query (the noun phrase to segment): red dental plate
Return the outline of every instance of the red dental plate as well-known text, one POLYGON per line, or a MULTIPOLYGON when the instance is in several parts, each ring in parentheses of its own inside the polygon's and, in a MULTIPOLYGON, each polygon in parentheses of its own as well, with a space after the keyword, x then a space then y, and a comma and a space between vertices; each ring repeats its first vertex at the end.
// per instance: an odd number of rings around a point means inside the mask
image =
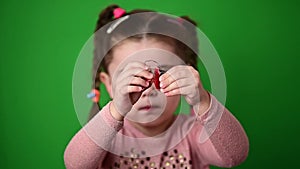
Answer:
POLYGON ((160 85, 159 80, 160 73, 158 68, 155 68, 154 72, 154 76, 152 80, 152 82, 156 85, 154 86, 158 89, 160 89, 160 85))

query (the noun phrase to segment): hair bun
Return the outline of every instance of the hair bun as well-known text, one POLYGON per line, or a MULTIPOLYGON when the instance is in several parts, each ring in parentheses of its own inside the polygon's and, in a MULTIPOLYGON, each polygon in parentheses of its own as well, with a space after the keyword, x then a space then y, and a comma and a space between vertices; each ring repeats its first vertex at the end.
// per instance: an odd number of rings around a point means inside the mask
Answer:
POLYGON ((96 28, 95 31, 96 31, 100 28, 106 24, 110 22, 114 19, 114 10, 117 8, 119 8, 119 6, 115 4, 111 5, 105 8, 99 15, 96 28))

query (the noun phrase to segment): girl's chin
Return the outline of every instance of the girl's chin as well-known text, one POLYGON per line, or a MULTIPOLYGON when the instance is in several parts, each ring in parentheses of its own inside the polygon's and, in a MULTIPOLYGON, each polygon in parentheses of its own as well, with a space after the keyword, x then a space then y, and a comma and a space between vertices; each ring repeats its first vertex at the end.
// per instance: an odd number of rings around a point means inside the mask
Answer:
POLYGON ((153 121, 144 123, 136 122, 131 121, 131 122, 136 124, 137 125, 141 127, 150 128, 156 127, 154 128, 156 128, 160 126, 163 127, 168 127, 173 123, 176 118, 175 115, 171 115, 173 116, 165 117, 162 116, 158 118, 153 121), (166 124, 168 124, 169 122, 169 125, 166 126, 166 124))

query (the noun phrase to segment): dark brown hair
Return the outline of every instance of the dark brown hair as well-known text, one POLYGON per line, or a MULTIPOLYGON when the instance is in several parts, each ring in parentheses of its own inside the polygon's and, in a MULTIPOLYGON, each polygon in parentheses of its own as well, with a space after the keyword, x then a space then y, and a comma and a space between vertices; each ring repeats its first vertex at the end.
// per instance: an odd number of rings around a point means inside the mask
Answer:
MULTIPOLYGON (((101 12, 98 19, 95 30, 94 42, 95 50, 94 48, 93 70, 93 82, 92 87, 100 91, 100 86, 101 82, 99 76, 100 72, 103 71, 108 73, 108 66, 112 59, 112 55, 113 47, 108 53, 104 53, 106 48, 114 42, 119 41, 126 33, 126 29, 122 29, 122 27, 128 26, 129 23, 125 21, 118 25, 113 32, 104 36, 102 35, 97 35, 97 31, 102 27, 107 24, 111 24, 111 22, 115 20, 113 13, 114 10, 120 7, 117 5, 110 5, 101 12), (103 56, 105 55, 99 66, 99 56, 103 56)), ((144 32, 152 32, 157 29, 157 25, 166 25, 166 29, 162 29, 159 31, 168 31, 168 34, 176 34, 178 37, 178 33, 182 38, 188 39, 193 46, 192 48, 198 50, 198 42, 195 28, 186 33, 188 31, 182 31, 185 25, 174 25, 174 23, 167 23, 165 22, 160 24, 160 22, 165 21, 169 18, 170 19, 171 17, 166 15, 157 13, 155 11, 147 10, 137 9, 126 13, 123 16, 139 13, 144 13, 148 11, 149 15, 144 15, 138 18, 140 24, 130 25, 132 29, 130 31, 140 32, 140 30, 144 30, 144 32)), ((197 54, 186 45, 180 41, 171 37, 160 34, 147 33, 143 34, 140 34, 129 37, 128 39, 133 40, 141 40, 145 38, 152 38, 169 43, 175 46, 175 50, 177 55, 188 65, 192 66, 197 70, 197 54)), ((92 108, 90 112, 89 119, 99 112, 100 108, 99 103, 94 103, 92 108)), ((196 23, 187 16, 183 16, 179 18, 188 21, 196 26, 196 23)))

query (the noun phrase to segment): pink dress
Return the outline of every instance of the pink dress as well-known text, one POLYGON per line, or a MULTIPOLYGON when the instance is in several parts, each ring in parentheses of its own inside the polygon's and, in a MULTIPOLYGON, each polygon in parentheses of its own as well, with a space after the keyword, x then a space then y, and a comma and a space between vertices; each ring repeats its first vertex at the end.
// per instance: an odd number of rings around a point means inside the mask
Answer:
POLYGON ((127 121, 122 122, 114 119, 109 112, 109 103, 72 138, 65 151, 64 156, 65 165, 67 169, 104 169, 117 168, 128 169, 141 168, 146 169, 179 168, 208 169, 210 165, 222 167, 232 167, 240 164, 247 158, 249 147, 248 139, 239 121, 212 95, 209 109, 202 116, 192 115, 179 115, 176 120, 177 125, 173 125, 163 134, 153 138, 149 139, 127 121))

